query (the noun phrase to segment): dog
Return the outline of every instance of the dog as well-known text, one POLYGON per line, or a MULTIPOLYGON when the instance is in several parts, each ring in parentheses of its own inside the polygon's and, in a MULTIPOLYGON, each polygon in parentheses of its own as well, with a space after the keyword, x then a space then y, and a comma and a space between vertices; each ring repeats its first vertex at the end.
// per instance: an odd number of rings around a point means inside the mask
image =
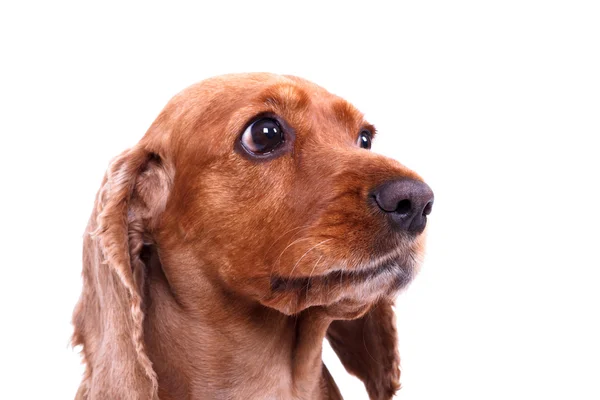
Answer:
POLYGON ((434 198, 431 188, 414 172, 394 160, 368 151, 377 132, 354 106, 317 85, 297 77, 262 73, 222 75, 189 87, 172 98, 137 145, 114 158, 106 172, 83 240, 83 291, 73 314, 73 345, 81 345, 85 372, 75 399, 341 399, 341 393, 321 360, 323 338, 327 338, 346 369, 364 382, 371 399, 390 399, 401 385, 393 305, 394 296, 409 283, 419 269, 424 248, 424 231, 434 198))

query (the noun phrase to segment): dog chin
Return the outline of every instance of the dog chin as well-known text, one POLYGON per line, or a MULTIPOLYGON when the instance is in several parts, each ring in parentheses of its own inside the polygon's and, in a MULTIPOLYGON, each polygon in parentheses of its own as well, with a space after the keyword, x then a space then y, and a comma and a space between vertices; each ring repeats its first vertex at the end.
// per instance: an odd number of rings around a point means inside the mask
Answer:
POLYGON ((414 257, 405 257, 398 255, 385 257, 376 264, 371 263, 358 268, 351 269, 339 267, 334 267, 324 274, 308 277, 287 277, 275 276, 271 278, 270 287, 270 296, 262 299, 263 304, 276 309, 286 314, 291 315, 313 306, 332 307, 337 310, 337 305, 343 304, 344 314, 351 313, 353 309, 357 311, 376 302, 383 297, 393 297, 411 282, 417 270, 417 264, 414 257))
POLYGON ((413 265, 404 263, 399 260, 391 260, 391 261, 377 268, 372 279, 379 281, 382 286, 389 286, 389 292, 392 293, 399 291, 408 285, 412 280, 415 273, 415 269, 413 265))

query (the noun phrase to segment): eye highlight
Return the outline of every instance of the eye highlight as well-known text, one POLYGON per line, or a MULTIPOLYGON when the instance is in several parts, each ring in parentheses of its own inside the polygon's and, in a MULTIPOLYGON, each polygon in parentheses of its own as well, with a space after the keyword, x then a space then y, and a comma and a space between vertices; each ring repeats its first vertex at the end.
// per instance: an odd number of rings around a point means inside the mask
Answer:
POLYGON ((359 135, 357 142, 358 146, 362 148, 367 150, 371 148, 372 140, 372 134, 370 131, 366 130, 362 130, 359 135))
POLYGON ((241 136, 241 142, 244 148, 251 153, 258 154, 265 154, 272 151, 281 145, 284 141, 283 131, 278 121, 272 118, 265 117, 257 120, 248 126, 241 136))

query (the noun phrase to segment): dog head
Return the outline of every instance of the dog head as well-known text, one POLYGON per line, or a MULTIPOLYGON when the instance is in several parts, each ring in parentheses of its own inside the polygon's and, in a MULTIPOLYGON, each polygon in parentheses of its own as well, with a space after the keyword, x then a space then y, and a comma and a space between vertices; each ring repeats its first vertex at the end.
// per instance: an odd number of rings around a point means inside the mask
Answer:
POLYGON ((313 305, 347 304, 350 310, 372 303, 382 296, 392 295, 409 282, 417 270, 423 247, 423 230, 433 202, 433 194, 419 176, 399 163, 368 150, 376 131, 351 104, 316 85, 298 78, 261 74, 248 74, 214 78, 191 87, 176 96, 166 107, 139 145, 173 167, 174 175, 166 206, 156 224, 153 235, 169 268, 179 268, 166 273, 194 282, 200 274, 225 284, 230 290, 249 296, 284 313, 293 314, 313 305))
MULTIPOLYGON (((383 304, 369 323, 352 325, 332 324, 329 335, 335 345, 337 334, 370 329, 374 337, 387 338, 385 349, 369 349, 370 356, 388 360, 373 366, 378 372, 383 364, 389 373, 366 371, 364 376, 390 376, 386 384, 369 384, 373 393, 384 387, 391 393, 398 388, 398 362, 390 298, 411 280, 419 266, 424 244, 423 233, 434 195, 419 176, 396 161, 368 151, 376 131, 351 104, 316 85, 296 77, 261 74, 242 74, 212 78, 186 89, 170 101, 137 145, 118 156, 111 164, 99 192, 84 243, 83 293, 74 313, 74 344, 82 344, 88 369, 80 390, 81 398, 97 395, 119 398, 134 392, 145 398, 157 398, 157 378, 145 349, 143 329, 146 267, 159 263, 177 302, 183 306, 200 304, 211 289, 253 301, 291 316, 315 305, 336 320, 360 318, 375 303, 383 304)), ((356 372, 372 366, 357 364, 342 350, 343 362, 356 372)))

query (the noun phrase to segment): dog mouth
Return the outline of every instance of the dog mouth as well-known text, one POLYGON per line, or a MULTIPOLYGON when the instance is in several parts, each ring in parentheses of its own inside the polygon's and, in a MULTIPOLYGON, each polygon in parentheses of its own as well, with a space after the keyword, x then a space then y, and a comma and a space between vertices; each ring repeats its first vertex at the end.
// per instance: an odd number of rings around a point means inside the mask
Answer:
POLYGON ((391 290, 397 290, 405 286, 412 280, 413 272, 412 266, 399 259, 392 259, 380 264, 380 265, 351 270, 345 269, 335 269, 324 274, 307 277, 291 277, 273 276, 271 279, 271 290, 274 292, 280 292, 302 290, 308 291, 313 287, 322 287, 337 288, 341 286, 354 286, 376 282, 387 281, 391 290))

